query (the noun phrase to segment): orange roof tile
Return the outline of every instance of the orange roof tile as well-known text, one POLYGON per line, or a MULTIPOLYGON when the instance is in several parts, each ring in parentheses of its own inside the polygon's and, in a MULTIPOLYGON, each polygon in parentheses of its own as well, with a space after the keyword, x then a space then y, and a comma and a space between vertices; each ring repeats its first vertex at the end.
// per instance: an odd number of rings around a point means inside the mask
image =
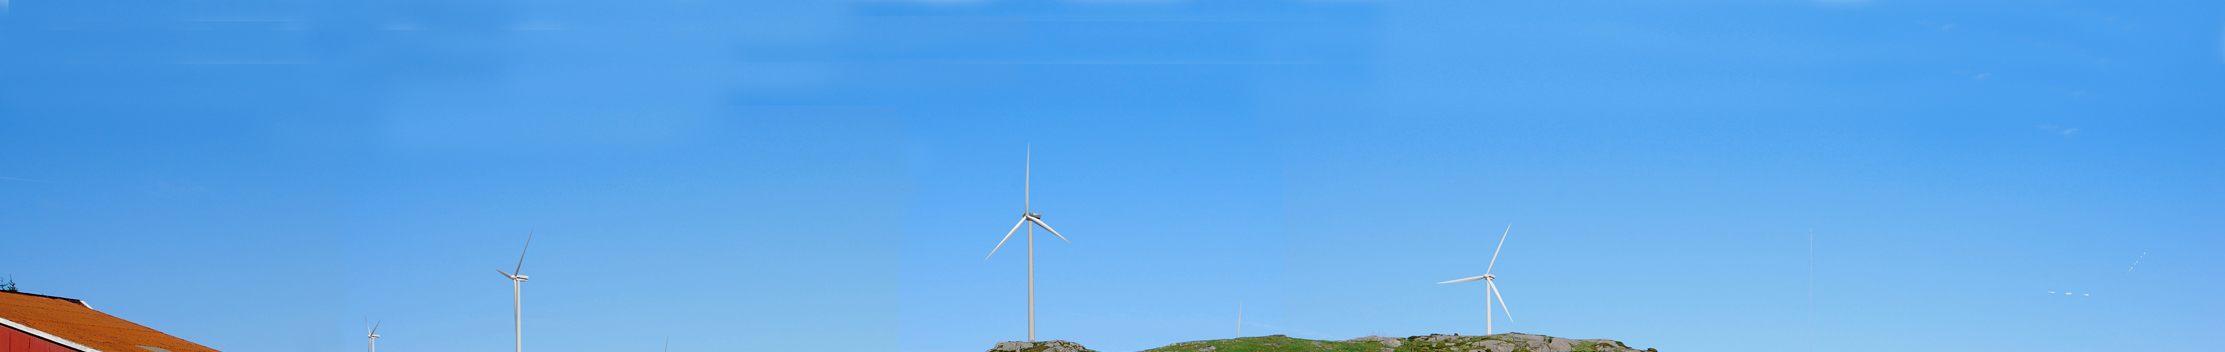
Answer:
POLYGON ((172 352, 220 352, 213 349, 163 333, 147 327, 103 313, 71 299, 31 294, 0 292, 0 317, 103 352, 163 352, 142 347, 153 347, 172 352))

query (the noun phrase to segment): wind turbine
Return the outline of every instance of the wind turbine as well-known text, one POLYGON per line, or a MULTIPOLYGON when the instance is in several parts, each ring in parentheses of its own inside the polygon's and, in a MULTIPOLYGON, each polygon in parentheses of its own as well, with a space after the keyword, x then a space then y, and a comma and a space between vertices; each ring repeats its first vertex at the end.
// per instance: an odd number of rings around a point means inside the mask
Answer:
POLYGON ((377 327, 383 323, 382 319, 378 324, 367 324, 368 333, 367 337, 369 340, 369 352, 376 352, 376 341, 380 336, 376 334, 377 327))
POLYGON ((1504 307, 1503 295, 1500 295, 1494 284, 1495 276, 1490 273, 1500 249, 1503 249, 1504 240, 1511 229, 1511 225, 1509 225, 1497 247, 1484 275, 1441 282, 1437 284, 1465 282, 1485 280, 1487 290, 1485 299, 1487 324, 1487 335, 1492 334, 1492 313, 1491 304, 1493 298, 1497 298, 1502 309, 1512 322, 1513 318, 1510 311, 1504 307))
POLYGON ((526 250, 529 250, 532 231, 529 231, 529 237, 523 249, 517 266, 510 272, 503 272, 497 269, 503 276, 513 281, 514 324, 516 336, 516 352, 522 352, 522 283, 528 280, 527 276, 522 274, 522 262, 525 256, 526 250))
POLYGON ((1027 155, 1024 172, 1023 189, 1023 214, 1019 221, 997 245, 985 259, 991 258, 998 249, 1023 227, 1027 227, 1028 265, 1028 342, 1035 341, 1034 273, 1033 264, 1034 259, 1033 232, 1034 227, 1040 227, 1069 243, 1070 241, 1059 234, 1041 220, 1042 215, 1031 212, 1030 188, 1032 151, 1030 150, 1027 155), (1032 223, 1037 226, 1027 226, 1032 223))

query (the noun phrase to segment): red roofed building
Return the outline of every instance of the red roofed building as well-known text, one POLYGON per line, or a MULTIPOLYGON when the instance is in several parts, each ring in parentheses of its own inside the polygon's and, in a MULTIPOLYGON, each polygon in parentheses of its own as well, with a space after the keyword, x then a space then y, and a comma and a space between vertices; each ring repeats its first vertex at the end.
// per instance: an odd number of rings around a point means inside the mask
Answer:
POLYGON ((220 352, 95 310, 81 300, 32 294, 0 291, 0 326, 0 352, 220 352))

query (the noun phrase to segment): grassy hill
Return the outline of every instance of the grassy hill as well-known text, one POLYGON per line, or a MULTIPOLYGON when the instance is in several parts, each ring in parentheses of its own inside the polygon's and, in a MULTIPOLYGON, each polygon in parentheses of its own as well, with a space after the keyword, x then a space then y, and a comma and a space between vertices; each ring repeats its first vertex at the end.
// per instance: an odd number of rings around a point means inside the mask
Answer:
MULTIPOLYGON (((1278 335, 1184 342, 1147 350, 1141 352, 1658 352, 1652 349, 1633 349, 1615 340, 1599 339, 1567 339, 1541 335, 1513 333, 1483 336, 1431 335, 1397 338, 1373 336, 1341 341, 1299 339, 1278 335)), ((1005 342, 990 352, 1097 352, 1068 341, 1047 341, 1034 343, 1005 342)))

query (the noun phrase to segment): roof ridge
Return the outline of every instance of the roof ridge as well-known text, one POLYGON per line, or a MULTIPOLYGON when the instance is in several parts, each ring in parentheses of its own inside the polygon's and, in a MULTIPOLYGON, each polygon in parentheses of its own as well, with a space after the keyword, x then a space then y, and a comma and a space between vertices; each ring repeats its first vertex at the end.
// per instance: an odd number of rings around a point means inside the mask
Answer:
POLYGON ((59 299, 85 306, 86 308, 90 308, 89 304, 85 303, 83 300, 71 298, 55 296, 14 291, 0 291, 6 293, 25 295, 47 298, 59 299))

